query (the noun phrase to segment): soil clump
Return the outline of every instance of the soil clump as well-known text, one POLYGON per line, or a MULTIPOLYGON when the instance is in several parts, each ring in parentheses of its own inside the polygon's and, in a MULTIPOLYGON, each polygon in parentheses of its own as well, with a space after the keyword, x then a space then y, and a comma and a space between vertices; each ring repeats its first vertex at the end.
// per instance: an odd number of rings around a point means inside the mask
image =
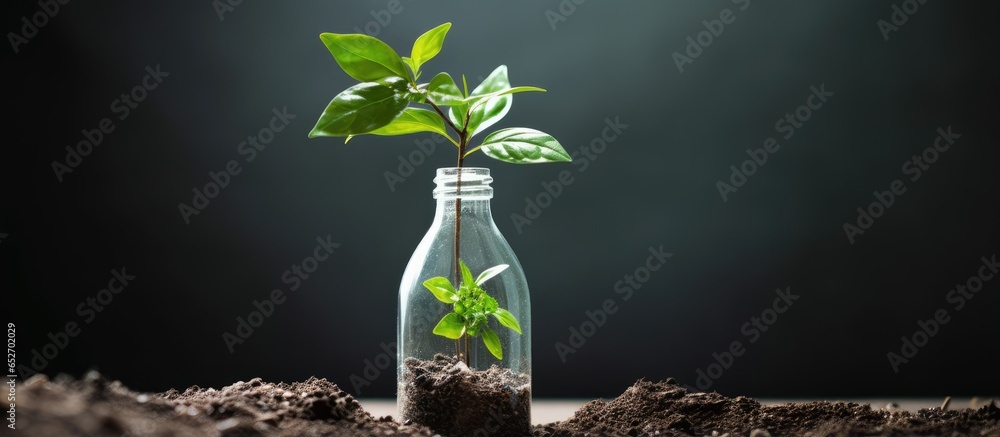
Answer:
POLYGON ((523 374, 514 374, 511 370, 492 365, 488 370, 473 370, 456 358, 439 354, 432 360, 406 359, 404 363, 406 368, 404 394, 409 401, 401 412, 401 420, 425 425, 447 437, 480 436, 518 436, 529 435, 531 429, 530 414, 531 405, 530 378, 523 374))
MULTIPOLYGON (((295 383, 269 383, 258 378, 216 389, 193 386, 183 391, 172 390, 162 393, 138 393, 95 372, 90 372, 80 381, 61 374, 52 381, 40 374, 16 385, 16 434, 27 436, 332 436, 432 436, 436 433, 423 426, 398 422, 387 416, 374 419, 354 398, 329 380, 313 378, 295 383)), ((531 435, 538 437, 588 436, 877 436, 922 435, 945 436, 1000 436, 1000 408, 993 402, 976 409, 924 409, 914 413, 896 408, 874 408, 863 404, 839 402, 812 402, 766 405, 745 397, 728 397, 715 393, 690 393, 670 379, 660 382, 639 381, 615 399, 590 401, 565 421, 531 427, 531 435)), ((406 363, 414 368, 416 387, 458 391, 477 372, 462 369, 453 359, 406 363), (443 380, 428 376, 442 371, 452 376, 443 380)), ((508 402, 500 414, 516 419, 531 404, 526 388, 511 384, 504 395, 508 402)), ((513 420, 503 423, 488 414, 477 418, 476 424, 462 423, 462 428, 496 426, 494 434, 516 436, 526 425, 513 420)), ((446 402, 431 407, 446 414, 458 407, 446 402)), ((512 377, 492 370, 484 372, 502 380, 512 377)))

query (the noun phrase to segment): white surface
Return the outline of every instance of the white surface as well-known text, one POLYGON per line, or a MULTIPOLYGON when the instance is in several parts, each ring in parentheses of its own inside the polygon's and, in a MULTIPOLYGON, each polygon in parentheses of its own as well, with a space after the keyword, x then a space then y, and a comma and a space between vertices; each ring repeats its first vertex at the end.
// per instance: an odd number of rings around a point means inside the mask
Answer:
MULTIPOLYGON (((536 399, 532 401, 532 422, 535 424, 545 424, 564 420, 568 418, 589 400, 579 399, 536 399)), ((375 418, 388 415, 396 417, 396 404, 395 399, 376 398, 374 399, 358 399, 362 406, 375 418)))
MULTIPOLYGON (((532 423, 537 424, 545 424, 565 420, 572 416, 574 412, 590 400, 583 399, 532 399, 532 423)), ((865 404, 869 404, 875 409, 884 408, 891 402, 898 404, 899 408, 913 412, 919 409, 926 408, 940 407, 944 399, 929 399, 925 398, 911 399, 903 398, 892 400, 888 398, 878 398, 856 399, 846 398, 840 399, 832 398, 803 400, 799 399, 764 399, 759 401, 766 405, 824 400, 852 402, 865 404)), ((387 415, 396 417, 396 406, 395 399, 386 398, 357 399, 365 409, 376 418, 387 415)), ((958 409, 970 407, 977 408, 989 403, 990 398, 953 398, 949 404, 949 409, 958 409)), ((1000 399, 996 399, 999 406, 1000 399)))

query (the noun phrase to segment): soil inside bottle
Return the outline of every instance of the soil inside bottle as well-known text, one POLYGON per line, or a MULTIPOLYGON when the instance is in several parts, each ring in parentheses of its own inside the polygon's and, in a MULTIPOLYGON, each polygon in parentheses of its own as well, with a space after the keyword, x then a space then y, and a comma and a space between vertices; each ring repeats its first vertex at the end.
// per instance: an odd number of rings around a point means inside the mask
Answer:
POLYGON ((471 369, 455 357, 437 354, 433 360, 423 360, 410 357, 403 362, 406 367, 404 390, 408 400, 400 413, 403 419, 427 426, 445 436, 522 436, 531 434, 530 413, 530 380, 527 374, 516 374, 509 369, 493 365, 487 370, 471 369))

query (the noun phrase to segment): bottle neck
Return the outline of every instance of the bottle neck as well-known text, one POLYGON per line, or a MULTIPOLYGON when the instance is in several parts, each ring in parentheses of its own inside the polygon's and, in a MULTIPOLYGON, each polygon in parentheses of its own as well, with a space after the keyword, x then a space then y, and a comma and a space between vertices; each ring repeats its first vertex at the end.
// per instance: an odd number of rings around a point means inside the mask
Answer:
POLYGON ((482 199, 489 200, 493 195, 493 190, 490 184, 493 180, 488 168, 478 168, 470 167, 452 168, 439 168, 434 181, 436 185, 433 194, 435 199, 442 200, 460 198, 464 201, 482 199))
POLYGON ((462 220, 487 219, 492 221, 490 206, 490 200, 493 195, 493 188, 489 185, 493 181, 489 169, 471 167, 453 168, 438 168, 435 180, 436 186, 433 193, 437 203, 436 219, 444 221, 455 221, 460 210, 462 220))
POLYGON ((479 218, 483 219, 488 218, 492 221, 492 217, 489 198, 453 198, 449 199, 437 199, 436 218, 447 221, 454 221, 460 207, 463 220, 468 219, 479 218))

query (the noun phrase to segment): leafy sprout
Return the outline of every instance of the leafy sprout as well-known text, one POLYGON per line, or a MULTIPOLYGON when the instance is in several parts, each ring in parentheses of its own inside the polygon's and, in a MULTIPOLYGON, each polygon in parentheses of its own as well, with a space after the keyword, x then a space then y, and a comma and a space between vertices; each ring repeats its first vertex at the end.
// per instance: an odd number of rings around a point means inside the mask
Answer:
POLYGON ((453 311, 445 315, 433 329, 433 333, 447 338, 457 340, 466 334, 471 337, 481 336, 486 347, 495 358, 503 359, 502 347, 497 333, 490 328, 487 323, 491 317, 504 326, 520 334, 522 333, 519 322, 509 311, 498 306, 498 302, 482 288, 482 284, 507 269, 509 265, 501 264, 485 270, 474 280, 470 269, 460 260, 462 281, 457 291, 449 279, 441 276, 426 280, 423 284, 440 302, 453 305, 453 311))
POLYGON ((554 137, 538 130, 522 127, 500 129, 485 136, 479 146, 469 148, 471 139, 502 119, 511 108, 514 93, 546 91, 541 88, 529 86, 511 87, 506 66, 501 65, 470 92, 464 74, 461 89, 449 73, 438 73, 425 83, 417 82, 423 75, 422 66, 440 53, 451 23, 444 23, 418 37, 412 47, 409 57, 400 57, 395 50, 377 38, 362 34, 323 33, 319 36, 339 65, 347 74, 360 82, 339 93, 329 104, 308 137, 346 137, 345 142, 356 136, 365 134, 393 136, 424 132, 430 132, 444 137, 458 148, 458 167, 462 167, 464 158, 481 149, 487 156, 501 161, 520 164, 571 161, 571 157, 554 137))

